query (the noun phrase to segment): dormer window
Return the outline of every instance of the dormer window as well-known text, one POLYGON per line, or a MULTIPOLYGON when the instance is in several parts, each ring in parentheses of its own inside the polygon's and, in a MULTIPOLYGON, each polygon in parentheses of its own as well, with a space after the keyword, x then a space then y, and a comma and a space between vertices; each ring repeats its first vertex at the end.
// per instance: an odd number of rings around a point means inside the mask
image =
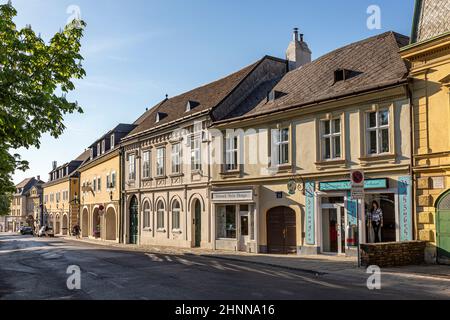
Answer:
POLYGON ((167 115, 166 113, 158 112, 156 115, 156 123, 158 123, 166 117, 167 115))
POLYGON ((191 111, 196 107, 200 104, 199 103, 195 101, 191 101, 191 100, 187 102, 186 108, 186 112, 190 112, 191 111))
POLYGON ((360 72, 347 69, 338 69, 334 71, 334 83, 340 82, 341 81, 345 81, 356 76, 357 76, 362 73, 360 72))
POLYGON ((93 160, 94 156, 94 150, 92 146, 90 149, 90 159, 93 160))
POLYGON ((97 155, 98 157, 101 153, 101 145, 100 141, 97 145, 97 155))
POLYGON ((111 150, 114 149, 115 145, 115 136, 113 133, 110 137, 110 148, 111 150))
POLYGON ((285 93, 275 90, 273 90, 269 92, 267 98, 267 102, 272 102, 280 98, 285 95, 285 93))
POLYGON ((106 150, 106 142, 104 139, 102 142, 102 152, 100 153, 104 154, 106 150))

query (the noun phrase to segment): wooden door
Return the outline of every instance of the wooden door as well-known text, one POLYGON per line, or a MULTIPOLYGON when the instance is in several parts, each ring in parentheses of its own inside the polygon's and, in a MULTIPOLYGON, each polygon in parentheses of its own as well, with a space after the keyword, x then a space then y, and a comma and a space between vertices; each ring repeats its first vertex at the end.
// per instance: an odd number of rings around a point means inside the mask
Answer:
POLYGON ((292 209, 285 207, 278 207, 270 210, 267 215, 267 234, 268 252, 272 254, 284 254, 297 253, 296 221, 296 217, 295 213, 292 209))

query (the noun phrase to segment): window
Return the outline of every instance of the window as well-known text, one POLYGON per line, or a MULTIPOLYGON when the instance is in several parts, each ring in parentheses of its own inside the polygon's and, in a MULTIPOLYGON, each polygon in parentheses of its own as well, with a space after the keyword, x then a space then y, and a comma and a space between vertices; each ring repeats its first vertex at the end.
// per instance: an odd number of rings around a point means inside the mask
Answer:
POLYGON ((197 135, 191 137, 191 170, 194 171, 200 171, 201 169, 201 136, 197 134, 197 135))
POLYGON ((381 110, 383 111, 371 112, 367 114, 367 130, 368 154, 372 155, 377 154, 390 153, 390 130, 389 126, 390 122, 389 110, 381 110))
POLYGON ((93 190, 94 192, 97 191, 97 180, 95 177, 93 180, 93 190))
POLYGON ((180 228, 180 215, 181 207, 179 201, 175 200, 172 205, 172 230, 179 230, 180 228))
POLYGON ((143 154, 142 159, 143 157, 143 165, 142 163, 143 169, 142 167, 143 173, 143 178, 146 179, 150 178, 150 151, 144 151, 143 154))
POLYGON ((272 130, 273 142, 273 162, 277 165, 284 165, 289 164, 289 128, 284 128, 276 130, 272 130))
POLYGON ((177 143, 179 144, 176 144, 172 145, 172 153, 171 157, 172 163, 172 173, 175 174, 180 174, 181 172, 181 144, 177 143))
POLYGON ((128 162, 129 180, 135 180, 136 175, 135 168, 135 156, 134 154, 130 154, 128 157, 128 162))
POLYGON ((101 177, 98 177, 97 180, 97 187, 98 191, 101 191, 101 177))
POLYGON ((115 136, 113 133, 110 137, 110 149, 114 149, 115 145, 115 136))
POLYGON ((114 171, 111 175, 111 183, 112 189, 115 189, 116 187, 116 174, 114 171))
POLYGON ((143 216, 144 224, 144 228, 149 228, 152 226, 150 225, 151 219, 151 212, 150 205, 149 201, 145 201, 144 204, 143 208, 144 210, 144 218, 143 216))
POLYGON ((165 148, 161 148, 157 149, 157 157, 156 161, 157 171, 157 176, 160 177, 164 176, 165 172, 165 148))
POLYGON ((217 213, 217 239, 236 239, 236 205, 228 205, 226 206, 219 206, 217 213))
POLYGON ((111 188, 111 185, 110 176, 108 173, 106 176, 106 188, 107 190, 111 188))
POLYGON ((157 228, 160 229, 164 229, 164 218, 165 210, 163 201, 159 201, 157 207, 157 228))
POLYGON ((225 139, 225 166, 227 171, 233 171, 238 169, 238 136, 234 135, 228 135, 225 139))
POLYGON ((97 143, 97 156, 100 156, 102 151, 101 148, 101 144, 99 143, 101 142, 97 143))
POLYGON ((102 154, 104 154, 106 150, 106 142, 104 139, 102 142, 102 154))
POLYGON ((322 157, 323 160, 333 160, 342 158, 341 135, 341 119, 340 119, 325 120, 321 122, 321 135, 322 157))

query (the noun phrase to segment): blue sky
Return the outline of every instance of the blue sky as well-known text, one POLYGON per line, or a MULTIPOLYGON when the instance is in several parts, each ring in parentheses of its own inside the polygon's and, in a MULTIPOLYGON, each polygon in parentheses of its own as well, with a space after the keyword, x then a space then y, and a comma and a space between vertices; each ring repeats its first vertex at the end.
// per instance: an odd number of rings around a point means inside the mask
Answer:
POLYGON ((97 138, 119 123, 132 123, 146 110, 163 99, 166 93, 173 96, 222 77, 252 63, 267 54, 283 58, 290 39, 293 27, 299 27, 316 58, 343 45, 390 30, 409 35, 411 29, 414 0, 349 0, 343 1, 317 0, 313 1, 199 0, 170 1, 163 0, 12 0, 19 13, 15 23, 20 27, 29 24, 47 40, 55 32, 64 26, 70 16, 68 9, 72 4, 80 7, 81 17, 88 23, 82 49, 87 77, 76 83, 77 89, 68 97, 79 102, 86 113, 66 116, 67 131, 57 140, 45 135, 42 139, 40 149, 18 150, 23 158, 30 161, 30 171, 15 173, 14 180, 17 184, 22 178, 40 175, 46 181, 52 160, 62 164, 76 157, 97 138), (378 5, 381 9, 381 30, 368 30, 366 22, 368 17, 367 8, 371 5, 378 5))

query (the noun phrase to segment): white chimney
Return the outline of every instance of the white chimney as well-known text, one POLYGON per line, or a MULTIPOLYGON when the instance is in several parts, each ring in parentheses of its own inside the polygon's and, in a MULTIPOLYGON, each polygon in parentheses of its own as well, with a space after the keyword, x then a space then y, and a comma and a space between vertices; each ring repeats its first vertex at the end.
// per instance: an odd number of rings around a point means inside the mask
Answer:
POLYGON ((294 28, 292 41, 290 43, 286 52, 286 59, 289 63, 289 71, 296 69, 310 62, 311 62, 311 55, 312 53, 307 44, 303 38, 303 34, 299 34, 298 28, 294 28))

